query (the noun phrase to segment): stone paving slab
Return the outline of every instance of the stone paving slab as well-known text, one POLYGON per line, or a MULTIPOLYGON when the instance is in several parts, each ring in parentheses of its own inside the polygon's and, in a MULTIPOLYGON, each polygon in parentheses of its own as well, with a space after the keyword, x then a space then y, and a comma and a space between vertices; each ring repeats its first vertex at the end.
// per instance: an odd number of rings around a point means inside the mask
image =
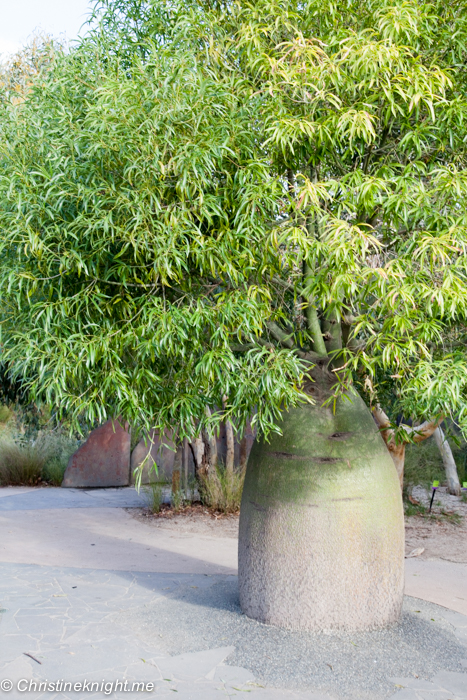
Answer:
POLYGON ((112 506, 103 508, 49 509, 0 511, 0 561, 27 563, 109 570, 163 572, 168 573, 237 573, 237 539, 211 536, 195 536, 161 528, 156 530, 149 524, 140 522, 126 510, 112 506))
MULTIPOLYGON (((239 609, 235 575, 237 542, 232 538, 202 537, 151 528, 132 517, 126 509, 141 506, 145 499, 131 488, 92 490, 33 489, 27 488, 0 488, 0 607, 6 610, 0 614, 0 679, 95 682, 123 680, 155 683, 149 697, 212 700, 246 696, 254 700, 467 700, 467 617, 455 611, 463 604, 467 571, 466 565, 408 560, 409 590, 455 609, 451 610, 407 597, 403 622, 395 628, 361 636, 315 636, 268 627, 243 616, 239 609)), ((62 689, 48 692, 0 692, 0 699, 25 697, 44 700, 91 697, 141 698, 141 692, 66 691, 62 689)))
MULTIPOLYGON (((236 576, 180 575, 141 572, 100 571, 2 563, 0 567, 0 599, 3 610, 0 619, 0 679, 46 681, 133 681, 154 683, 154 690, 143 695, 156 698, 176 697, 188 700, 223 700, 227 697, 245 697, 245 691, 251 700, 373 700, 391 697, 395 700, 467 700, 467 648, 461 638, 467 627, 467 617, 415 599, 407 599, 408 612, 419 621, 410 620, 391 632, 375 632, 369 647, 361 635, 317 636, 287 632, 249 620, 239 612, 236 597, 236 576), (386 668, 431 669, 427 677, 390 673, 381 681, 386 668), (262 666, 278 683, 269 683, 260 670, 262 666), (401 659, 384 660, 385 649, 401 659), (411 666, 407 661, 413 649, 417 651, 411 666), (371 668, 373 656, 378 659, 378 670, 371 668), (306 677, 306 669, 312 669, 311 677, 306 677), (40 664, 24 654, 29 652, 40 664), (328 678, 327 687, 323 687, 323 678, 328 678), (332 669, 325 666, 328 658, 332 669)), ((107 697, 103 692, 12 692, 0 694, 0 698, 58 698, 107 697)), ((113 698, 141 698, 141 692, 115 692, 108 695, 113 698)))
POLYGON ((52 509, 75 508, 121 508, 142 507, 148 503, 143 492, 138 493, 134 488, 128 487, 124 488, 80 489, 53 487, 29 489, 2 487, 0 491, 0 511, 48 510, 52 509))

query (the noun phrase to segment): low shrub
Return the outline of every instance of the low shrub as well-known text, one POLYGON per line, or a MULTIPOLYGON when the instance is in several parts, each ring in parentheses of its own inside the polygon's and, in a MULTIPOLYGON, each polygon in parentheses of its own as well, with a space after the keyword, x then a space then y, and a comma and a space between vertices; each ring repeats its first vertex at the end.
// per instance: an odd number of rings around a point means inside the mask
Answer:
POLYGON ((55 486, 60 486, 62 482, 64 473, 70 456, 74 453, 79 445, 79 441, 59 432, 44 432, 39 433, 35 441, 25 442, 20 436, 15 440, 11 437, 0 440, 0 485, 35 485, 41 482, 45 482, 55 486))
POLYGON ((235 470, 232 472, 228 473, 223 465, 219 465, 216 470, 211 470, 200 477, 200 485, 199 487, 201 500, 203 504, 215 510, 225 513, 234 513, 239 512, 245 474, 245 470, 235 470))
POLYGON ((0 443, 0 485, 4 486, 9 485, 35 485, 42 480, 42 473, 46 460, 46 456, 37 446, 29 444, 23 445, 17 443, 12 440, 2 440, 0 443))
POLYGON ((163 502, 163 494, 164 484, 160 482, 150 481, 149 484, 143 486, 143 490, 146 496, 148 502, 148 506, 149 510, 153 513, 159 513, 163 502))

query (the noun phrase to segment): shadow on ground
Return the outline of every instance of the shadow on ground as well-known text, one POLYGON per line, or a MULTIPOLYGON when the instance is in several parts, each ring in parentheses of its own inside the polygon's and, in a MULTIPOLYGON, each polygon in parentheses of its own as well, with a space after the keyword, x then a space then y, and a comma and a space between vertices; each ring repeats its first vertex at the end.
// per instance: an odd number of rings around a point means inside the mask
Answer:
MULTIPOLYGON (((259 623, 246 617, 240 610, 236 577, 209 577, 185 582, 178 577, 179 584, 168 596, 138 610, 132 610, 118 617, 120 624, 127 625, 147 643, 156 641, 166 654, 174 655, 229 645, 236 648, 225 663, 250 669, 258 680, 274 687, 321 690, 349 698, 385 698, 394 693, 398 685, 393 679, 406 678, 431 679, 440 671, 464 672, 467 651, 462 639, 464 629, 467 637, 467 618, 430 603, 406 596, 401 622, 389 629, 357 634, 315 634, 282 630, 259 623)), ((146 575, 142 585, 151 586, 156 582, 146 575)), ((171 577, 173 586, 177 577, 171 577)))

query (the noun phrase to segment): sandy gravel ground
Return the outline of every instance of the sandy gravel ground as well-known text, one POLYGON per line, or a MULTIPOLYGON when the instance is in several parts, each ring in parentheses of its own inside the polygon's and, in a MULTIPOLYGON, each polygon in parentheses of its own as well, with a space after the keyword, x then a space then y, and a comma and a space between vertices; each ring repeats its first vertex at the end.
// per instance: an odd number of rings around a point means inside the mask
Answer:
MULTIPOLYGON (((424 548, 424 552, 419 555, 420 559, 439 559, 459 563, 467 563, 467 502, 446 493, 446 489, 440 488, 436 493, 431 514, 416 515, 406 518, 406 553, 410 553, 413 549, 424 548)), ((421 487, 415 487, 412 491, 412 498, 427 507, 431 498, 431 494, 421 487)))

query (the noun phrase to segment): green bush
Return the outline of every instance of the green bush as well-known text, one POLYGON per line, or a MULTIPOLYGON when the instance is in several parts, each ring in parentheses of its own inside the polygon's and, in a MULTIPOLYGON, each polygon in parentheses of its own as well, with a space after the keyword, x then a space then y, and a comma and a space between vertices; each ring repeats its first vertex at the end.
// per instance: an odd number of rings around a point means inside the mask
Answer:
POLYGON ((12 415, 12 413, 9 408, 5 405, 1 405, 0 408, 0 423, 4 424, 8 422, 12 415))

